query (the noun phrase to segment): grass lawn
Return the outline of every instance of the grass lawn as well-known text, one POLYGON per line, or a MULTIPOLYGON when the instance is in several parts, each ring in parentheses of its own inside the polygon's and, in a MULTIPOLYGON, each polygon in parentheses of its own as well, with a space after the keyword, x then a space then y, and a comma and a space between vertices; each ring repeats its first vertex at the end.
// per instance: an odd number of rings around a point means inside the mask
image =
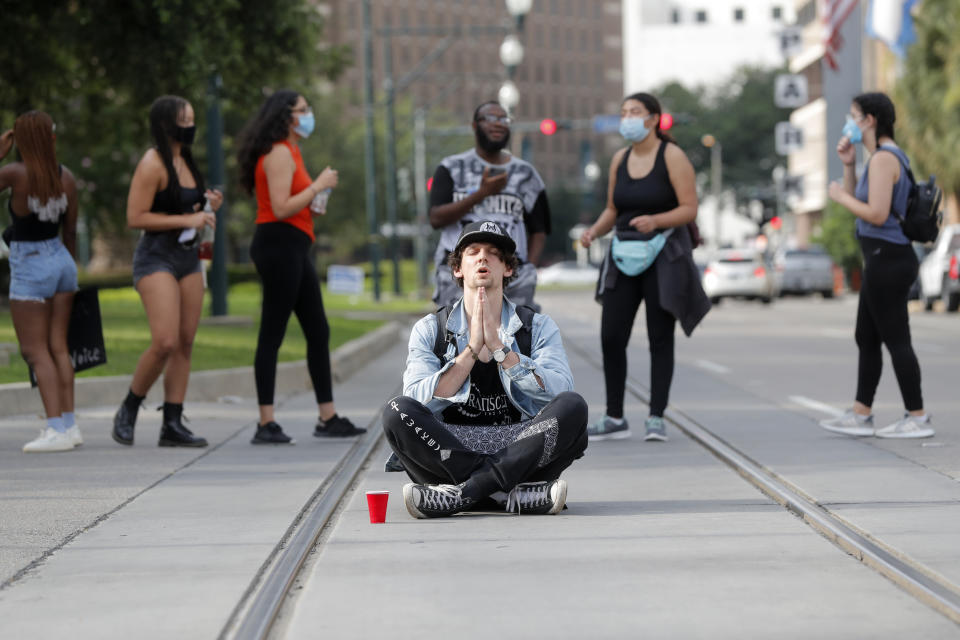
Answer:
MULTIPOLYGON (((218 326, 201 324, 196 337, 192 359, 194 371, 252 365, 256 346, 260 309, 260 284, 250 282, 232 286, 228 295, 228 308, 230 316, 247 316, 253 320, 253 326, 218 326)), ((139 356, 149 345, 150 337, 145 313, 138 295, 133 288, 103 289, 99 293, 108 363, 78 374, 79 378, 111 375, 132 374, 139 356)), ((331 327, 331 350, 380 326, 392 316, 422 314, 431 311, 431 303, 426 300, 383 294, 379 303, 374 302, 370 293, 354 296, 328 294, 324 287, 323 295, 325 307, 331 327)), ((279 356, 279 361, 293 361, 305 358, 306 343, 298 323, 292 315, 279 356)), ((14 355, 9 366, 0 366, 0 383, 28 381, 27 367, 22 359, 14 355)), ((0 310, 0 342, 16 343, 16 337, 8 310, 0 310)), ((209 315, 209 296, 205 301, 204 317, 209 315)), ((389 289, 389 279, 385 277, 384 290, 389 289)))

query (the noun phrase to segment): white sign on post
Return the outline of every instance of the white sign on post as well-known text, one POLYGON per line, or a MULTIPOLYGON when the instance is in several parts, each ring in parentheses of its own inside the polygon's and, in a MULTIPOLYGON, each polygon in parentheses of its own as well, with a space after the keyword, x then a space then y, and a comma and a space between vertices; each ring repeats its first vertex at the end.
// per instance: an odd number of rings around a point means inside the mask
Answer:
POLYGON ((774 99, 775 105, 780 108, 798 108, 808 103, 808 82, 806 76, 799 74, 780 74, 775 78, 774 99))
POLYGON ((363 293, 364 273, 363 269, 359 267, 340 265, 330 265, 327 270, 327 285, 329 293, 335 293, 357 295, 363 293))
POLYGON ((777 154, 782 155, 788 155, 794 152, 799 151, 803 148, 804 138, 804 133, 802 129, 793 125, 789 122, 778 122, 775 127, 775 149, 777 154))
POLYGON ((779 32, 780 48, 782 55, 787 58, 798 55, 803 50, 802 29, 798 26, 789 26, 779 32))

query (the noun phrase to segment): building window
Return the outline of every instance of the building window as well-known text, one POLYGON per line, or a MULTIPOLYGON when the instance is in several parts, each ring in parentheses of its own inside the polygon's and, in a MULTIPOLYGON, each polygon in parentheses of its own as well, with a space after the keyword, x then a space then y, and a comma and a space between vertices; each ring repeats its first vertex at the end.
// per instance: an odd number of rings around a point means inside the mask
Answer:
POLYGON ((700 23, 707 23, 708 19, 706 10, 697 10, 695 13, 695 22, 700 23))
POLYGON ((778 6, 774 6, 772 9, 772 19, 776 21, 782 20, 782 7, 778 6))
POLYGON ((744 21, 745 13, 744 8, 735 8, 733 14, 734 21, 740 23, 744 21))
POLYGON ((680 10, 676 8, 671 10, 671 23, 675 24, 679 24, 681 21, 681 17, 680 10))

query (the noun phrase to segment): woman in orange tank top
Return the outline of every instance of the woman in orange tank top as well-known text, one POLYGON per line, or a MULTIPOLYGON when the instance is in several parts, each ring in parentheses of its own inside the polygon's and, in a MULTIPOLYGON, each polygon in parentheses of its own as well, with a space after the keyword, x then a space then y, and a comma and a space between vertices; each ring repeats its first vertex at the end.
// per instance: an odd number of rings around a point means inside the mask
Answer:
POLYGON ((261 320, 254 366, 260 418, 252 444, 289 444, 294 442, 274 419, 274 397, 277 357, 291 312, 296 315, 307 341, 307 361, 320 414, 313 435, 320 437, 352 436, 365 432, 337 413, 333 400, 329 347, 329 326, 325 314, 316 269, 308 254, 314 238, 311 202, 318 194, 337 185, 337 172, 328 166, 316 179, 311 179, 300 154, 299 141, 309 136, 314 126, 313 114, 305 98, 293 90, 281 90, 268 97, 241 135, 238 154, 242 185, 248 193, 255 194, 257 202, 257 226, 251 246, 251 255, 262 284, 261 320))

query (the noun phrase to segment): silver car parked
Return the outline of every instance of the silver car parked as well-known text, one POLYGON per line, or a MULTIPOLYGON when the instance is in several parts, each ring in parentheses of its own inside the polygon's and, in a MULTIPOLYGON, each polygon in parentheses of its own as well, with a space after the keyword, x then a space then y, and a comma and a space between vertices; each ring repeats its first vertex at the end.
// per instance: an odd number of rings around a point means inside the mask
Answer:
POLYGON ((787 249, 778 253, 774 262, 781 295, 790 294, 804 294, 819 293, 825 298, 832 298, 834 294, 834 262, 828 253, 821 247, 814 245, 807 248, 787 249))
POLYGON ((704 270, 702 281, 705 292, 715 305, 724 297, 740 297, 750 299, 758 299, 767 305, 778 293, 777 284, 773 272, 763 253, 753 249, 725 249, 715 253, 704 270))

